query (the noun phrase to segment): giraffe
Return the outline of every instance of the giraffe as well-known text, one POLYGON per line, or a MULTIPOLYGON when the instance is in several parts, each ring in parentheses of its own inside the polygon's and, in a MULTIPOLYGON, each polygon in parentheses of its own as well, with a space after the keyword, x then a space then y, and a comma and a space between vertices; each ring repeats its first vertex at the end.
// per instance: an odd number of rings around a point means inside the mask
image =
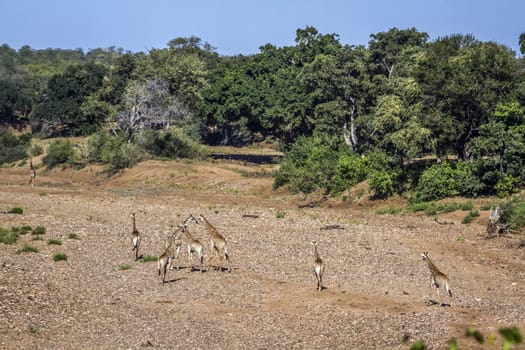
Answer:
POLYGON ((213 268, 212 267, 213 257, 215 256, 217 264, 216 265, 217 271, 222 271, 222 262, 223 258, 227 260, 228 266, 228 272, 231 272, 231 267, 230 260, 227 249, 227 243, 225 237, 221 235, 218 231, 201 213, 197 219, 197 222, 204 222, 207 230, 210 235, 211 239, 210 244, 210 248, 209 269, 213 268))

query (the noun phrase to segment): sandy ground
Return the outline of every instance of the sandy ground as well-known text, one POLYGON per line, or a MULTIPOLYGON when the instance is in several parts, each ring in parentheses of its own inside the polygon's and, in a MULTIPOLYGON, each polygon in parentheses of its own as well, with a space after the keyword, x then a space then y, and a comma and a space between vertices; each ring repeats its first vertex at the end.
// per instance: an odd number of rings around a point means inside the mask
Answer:
MULTIPOLYGON (((525 331, 525 251, 519 247, 521 235, 486 240, 483 217, 468 226, 460 223, 465 213, 450 214, 445 219, 452 224, 440 224, 430 217, 414 215, 377 215, 374 209, 386 203, 370 203, 365 196, 329 200, 320 207, 299 209, 298 205, 309 200, 280 191, 272 191, 271 167, 254 167, 225 163, 148 161, 107 179, 99 167, 45 171, 39 168, 36 187, 29 188, 27 165, 0 168, 0 211, 21 206, 23 214, 0 213, 0 227, 43 226, 47 230, 41 241, 31 234, 22 235, 14 245, 0 244, 0 349, 141 349, 145 348, 248 349, 407 349, 421 338, 432 349, 444 349, 451 337, 457 338, 461 349, 481 348, 474 340, 464 336, 466 327, 474 326, 489 338, 495 334, 495 345, 485 348, 500 348, 499 327, 517 326, 525 331), (182 269, 170 271, 165 285, 158 284, 156 262, 134 261, 131 249, 131 212, 137 213, 137 227, 142 234, 141 256, 160 256, 167 236, 188 214, 204 214, 227 239, 232 266, 232 272, 190 269, 184 248, 178 262, 182 269), (451 299, 429 288, 429 270, 420 256, 422 251, 428 251, 439 269, 448 275, 453 294, 451 299), (322 292, 316 291, 311 240, 319 240, 319 251, 326 265, 322 292), (16 250, 27 243, 37 247, 38 252, 17 254, 16 250), (66 253, 67 261, 54 262, 54 253, 66 253), (428 300, 438 300, 452 306, 431 305, 428 300), (48 244, 48 239, 59 239, 63 245, 48 244)), ((209 258, 209 236, 204 227, 193 223, 189 229, 202 243, 209 258)))

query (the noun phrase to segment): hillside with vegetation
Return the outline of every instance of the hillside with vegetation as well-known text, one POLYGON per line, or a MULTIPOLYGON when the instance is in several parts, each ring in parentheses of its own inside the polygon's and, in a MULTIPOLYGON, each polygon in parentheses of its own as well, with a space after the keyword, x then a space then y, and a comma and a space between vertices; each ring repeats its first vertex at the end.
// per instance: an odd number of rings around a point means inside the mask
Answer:
MULTIPOLYGON (((176 38, 168 42, 166 47, 135 53, 112 47, 87 51, 55 49, 35 50, 28 46, 15 50, 5 44, 0 47, 0 121, 9 131, 2 130, 0 164, 26 157, 22 148, 28 149, 28 156, 37 155, 39 148, 30 138, 53 138, 61 136, 89 136, 89 141, 83 150, 67 151, 68 144, 55 144, 52 149, 62 153, 58 159, 48 159, 51 166, 61 162, 78 163, 104 163, 112 173, 151 158, 198 158, 206 155, 201 145, 247 146, 261 143, 285 153, 280 170, 275 175, 274 188, 286 186, 293 191, 307 193, 322 191, 334 196, 340 195, 359 182, 367 180, 376 199, 401 194, 413 202, 425 202, 457 195, 472 197, 495 195, 505 197, 520 191, 525 185, 525 59, 497 42, 481 42, 471 35, 454 34, 430 40, 428 35, 414 28, 397 29, 371 34, 368 46, 342 45, 337 34, 321 34, 314 26, 296 30, 295 45, 282 47, 266 44, 255 55, 219 56, 210 44, 196 37, 176 38), (23 133, 18 137, 10 134, 14 130, 23 133)), ((525 50, 525 33, 519 38, 523 54, 525 50)))

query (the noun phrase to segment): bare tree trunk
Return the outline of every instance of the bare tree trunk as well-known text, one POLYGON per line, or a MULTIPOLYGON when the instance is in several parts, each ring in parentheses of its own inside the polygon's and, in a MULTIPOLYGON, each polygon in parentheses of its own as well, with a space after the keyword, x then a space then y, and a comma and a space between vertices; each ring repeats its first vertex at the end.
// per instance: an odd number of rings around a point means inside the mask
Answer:
POLYGON ((382 60, 385 67, 388 72, 388 79, 389 81, 393 73, 395 64, 389 65, 387 63, 385 59, 383 58, 382 60))
POLYGON ((350 130, 348 130, 348 124, 346 120, 344 121, 343 130, 343 134, 346 145, 352 148, 354 150, 357 145, 357 139, 355 133, 354 119, 355 109, 355 100, 351 97, 353 96, 347 96, 347 98, 350 102, 351 104, 350 117, 350 130))

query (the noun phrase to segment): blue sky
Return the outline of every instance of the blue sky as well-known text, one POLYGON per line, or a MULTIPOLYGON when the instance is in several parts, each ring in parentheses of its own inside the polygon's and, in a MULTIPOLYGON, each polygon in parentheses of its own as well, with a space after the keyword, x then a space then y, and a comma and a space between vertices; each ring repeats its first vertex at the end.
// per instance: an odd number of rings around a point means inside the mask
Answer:
POLYGON ((525 1, 521 0, 347 0, 262 0, 258 1, 242 0, 75 0, 0 0, 0 44, 7 44, 16 50, 26 44, 35 49, 52 48, 70 49, 81 48, 85 50, 114 46, 135 52, 153 48, 164 48, 169 40, 178 37, 196 36, 215 47, 220 55, 253 54, 259 52, 259 47, 269 43, 280 46, 294 45, 296 29, 314 26, 322 34, 338 33, 341 43, 354 45, 367 44, 371 34, 386 31, 393 27, 404 29, 414 27, 418 30, 429 34, 431 40, 450 34, 472 34, 480 41, 494 41, 507 46, 519 53, 518 39, 521 32, 525 32, 525 1))

